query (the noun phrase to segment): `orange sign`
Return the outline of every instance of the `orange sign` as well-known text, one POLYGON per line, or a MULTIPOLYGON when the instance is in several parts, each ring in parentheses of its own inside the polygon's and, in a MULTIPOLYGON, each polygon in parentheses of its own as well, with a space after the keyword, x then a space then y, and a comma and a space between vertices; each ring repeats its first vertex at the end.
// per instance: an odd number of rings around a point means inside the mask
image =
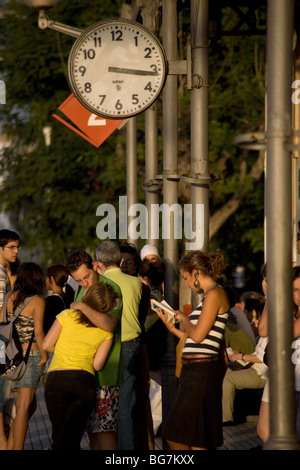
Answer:
POLYGON ((77 127, 74 126, 55 114, 52 115, 65 125, 85 139, 98 148, 103 143, 112 132, 122 124, 124 120, 110 120, 93 114, 80 103, 72 93, 62 104, 59 108, 77 127))

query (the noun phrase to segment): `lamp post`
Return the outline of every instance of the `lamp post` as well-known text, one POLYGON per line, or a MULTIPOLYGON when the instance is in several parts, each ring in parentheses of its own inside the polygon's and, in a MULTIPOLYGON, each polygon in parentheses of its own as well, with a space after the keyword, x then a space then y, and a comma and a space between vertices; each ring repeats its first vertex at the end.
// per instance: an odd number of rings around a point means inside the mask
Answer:
POLYGON ((44 10, 52 7, 60 1, 58 0, 21 0, 24 4, 34 9, 39 10, 38 25, 40 29, 44 29, 49 28, 65 34, 76 38, 80 36, 83 31, 81 29, 66 25, 62 23, 58 22, 52 20, 46 15, 44 10))
POLYGON ((41 9, 50 8, 60 1, 58 0, 22 0, 22 3, 34 9, 41 9))

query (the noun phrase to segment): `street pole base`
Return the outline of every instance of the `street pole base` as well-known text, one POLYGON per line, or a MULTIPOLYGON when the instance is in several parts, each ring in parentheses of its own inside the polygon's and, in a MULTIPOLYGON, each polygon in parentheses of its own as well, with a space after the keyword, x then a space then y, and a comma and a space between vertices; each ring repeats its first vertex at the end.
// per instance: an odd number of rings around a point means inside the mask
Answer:
POLYGON ((267 441, 263 446, 263 450, 300 450, 300 444, 295 435, 287 436, 281 436, 271 435, 267 441))

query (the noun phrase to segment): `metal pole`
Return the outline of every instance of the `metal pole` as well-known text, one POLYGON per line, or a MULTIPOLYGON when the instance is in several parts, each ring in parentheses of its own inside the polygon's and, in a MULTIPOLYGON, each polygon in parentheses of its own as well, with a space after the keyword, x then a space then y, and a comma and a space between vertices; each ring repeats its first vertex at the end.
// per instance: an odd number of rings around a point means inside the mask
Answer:
MULTIPOLYGON (((191 175, 192 179, 191 186, 192 223, 194 233, 196 229, 196 209, 197 205, 203 205, 204 209, 204 240, 203 244, 197 241, 197 235, 194 241, 195 249, 199 249, 205 252, 209 252, 209 201, 208 140, 208 59, 209 50, 208 29, 208 19, 209 11, 208 0, 191 0, 191 48, 193 69, 192 70, 193 78, 191 94, 191 175), (207 182, 196 183, 197 177, 207 177, 207 182)), ((192 293, 191 300, 193 307, 199 304, 199 295, 192 293)))
MULTIPOLYGON (((177 84, 178 80, 177 75, 168 75, 163 92, 163 201, 169 208, 178 203, 178 181, 177 156, 178 151, 177 138, 177 127, 178 123, 177 110, 178 109, 177 102, 178 97, 177 84)), ((165 296, 167 301, 171 304, 173 308, 176 308, 178 303, 178 276, 176 271, 178 263, 178 242, 174 237, 174 229, 173 219, 170 222, 170 238, 164 240, 164 258, 167 264, 166 269, 166 275, 165 296)), ((163 0, 163 43, 167 56, 168 60, 177 60, 177 4, 176 0, 163 0)))
POLYGON ((157 107, 157 102, 152 107, 145 112, 145 179, 144 184, 145 196, 145 200, 148 216, 148 236, 147 243, 154 245, 158 247, 159 243, 159 239, 153 238, 153 233, 159 233, 159 222, 158 217, 153 216, 153 206, 159 204, 160 185, 155 181, 158 174, 158 130, 157 107))
MULTIPOLYGON (((159 233, 159 219, 153 215, 153 206, 159 204, 160 185, 157 183, 156 178, 158 174, 158 110, 157 101, 149 109, 145 111, 145 179, 143 188, 145 191, 145 200, 148 216, 148 233, 147 242, 158 247, 160 239, 153 237, 153 234, 159 233)), ((153 34, 157 35, 159 28, 159 1, 150 0, 152 1, 145 1, 143 6, 141 8, 141 14, 144 26, 146 26, 153 34)))
MULTIPOLYGON (((126 184, 127 206, 127 214, 130 207, 137 203, 137 121, 136 117, 133 117, 128 120, 126 127, 126 184)), ((121 11, 121 17, 135 20, 138 10, 134 10, 128 5, 123 5, 121 11)), ((137 247, 138 240, 132 238, 127 231, 127 242, 132 244, 137 247)), ((127 216, 127 230, 130 223, 136 216, 127 216)))
POLYGON ((266 165, 267 169, 266 184, 266 239, 269 319, 269 334, 270 360, 269 374, 270 396, 270 436, 263 449, 271 449, 286 450, 299 448, 296 437, 295 422, 296 411, 294 379, 294 369, 291 359, 291 346, 293 338, 292 311, 293 307, 292 296, 292 255, 291 156, 285 145, 291 138, 292 131, 291 118, 292 44, 294 0, 269 0, 267 11, 267 129, 266 136, 267 150, 266 165))
MULTIPOLYGON (((127 214, 130 207, 137 203, 137 128, 136 117, 134 117, 129 119, 127 123, 126 136, 126 157, 127 163, 126 167, 127 201, 127 214)), ((129 232, 127 236, 127 241, 137 247, 137 240, 130 237, 129 232)), ((133 221, 135 216, 128 216, 128 227, 132 219, 133 221)))
MULTIPOLYGON (((208 0, 191 0, 191 40, 193 72, 193 87, 191 91, 191 174, 196 176, 199 175, 204 177, 209 175, 208 166, 208 63, 208 53, 209 49, 208 32, 208 12, 209 14, 208 0)), ((207 252, 209 245, 209 183, 191 183, 191 200, 193 211, 193 226, 196 227, 195 218, 196 211, 195 210, 196 204, 204 204, 204 244, 198 245, 195 249, 200 249, 207 252)))
MULTIPOLYGON (((293 265, 299 265, 299 261, 298 244, 296 236, 298 231, 298 223, 300 219, 300 172, 300 159, 299 145, 300 139, 300 105, 298 99, 293 105, 293 117, 294 139, 294 143, 299 146, 294 150, 293 155, 293 226, 294 230, 293 231, 294 238, 293 239, 293 265)), ((295 55, 294 76, 293 78, 298 84, 300 79, 300 39, 297 34, 297 41, 295 45, 295 55)))
MULTIPOLYGON (((178 96, 177 89, 178 75, 168 75, 163 92, 163 201, 169 208, 178 203, 178 186, 177 155, 178 151, 177 144, 177 102, 178 96)), ((165 287, 165 299, 174 309, 178 308, 178 241, 174 237, 174 221, 170 219, 170 239, 164 240, 164 259, 166 264, 165 287)), ((177 380, 175 376, 175 365, 176 361, 175 348, 175 343, 173 335, 168 334, 168 349, 162 365, 162 398, 163 402, 162 417, 163 423, 173 402, 175 396, 177 385, 177 380)), ((163 0, 162 20, 163 32, 163 43, 167 56, 167 60, 177 60, 177 0, 163 0)))

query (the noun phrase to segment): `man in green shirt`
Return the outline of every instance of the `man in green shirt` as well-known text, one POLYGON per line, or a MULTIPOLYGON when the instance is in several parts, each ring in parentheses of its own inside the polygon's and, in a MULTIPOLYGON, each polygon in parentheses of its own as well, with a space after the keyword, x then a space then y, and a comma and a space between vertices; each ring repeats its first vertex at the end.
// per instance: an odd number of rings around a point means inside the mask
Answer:
POLYGON ((122 293, 123 305, 121 324, 121 331, 122 353, 124 368, 124 382, 120 389, 118 416, 118 440, 119 450, 134 450, 136 447, 136 439, 133 412, 137 402, 138 394, 138 387, 142 371, 141 355, 140 352, 141 342, 140 344, 142 330, 139 319, 139 310, 142 293, 142 284, 139 278, 125 274, 121 270, 122 257, 120 249, 118 245, 111 241, 104 241, 96 248, 96 263, 98 271, 105 277, 116 283, 120 288, 122 293))
POLYGON ((71 308, 80 309, 89 319, 93 323, 98 327, 114 333, 114 342, 104 367, 102 370, 96 373, 96 391, 97 397, 94 409, 87 424, 87 429, 92 450, 118 450, 117 431, 117 415, 119 396, 119 390, 123 380, 123 366, 121 350, 121 334, 122 294, 118 285, 106 277, 101 275, 100 279, 93 261, 89 254, 83 251, 76 251, 68 255, 66 259, 66 266, 69 273, 79 285, 75 293, 75 301, 71 304, 71 308), (97 312, 81 301, 86 291, 90 286, 99 281, 104 282, 111 285, 117 295, 118 299, 116 307, 107 314, 97 312))

